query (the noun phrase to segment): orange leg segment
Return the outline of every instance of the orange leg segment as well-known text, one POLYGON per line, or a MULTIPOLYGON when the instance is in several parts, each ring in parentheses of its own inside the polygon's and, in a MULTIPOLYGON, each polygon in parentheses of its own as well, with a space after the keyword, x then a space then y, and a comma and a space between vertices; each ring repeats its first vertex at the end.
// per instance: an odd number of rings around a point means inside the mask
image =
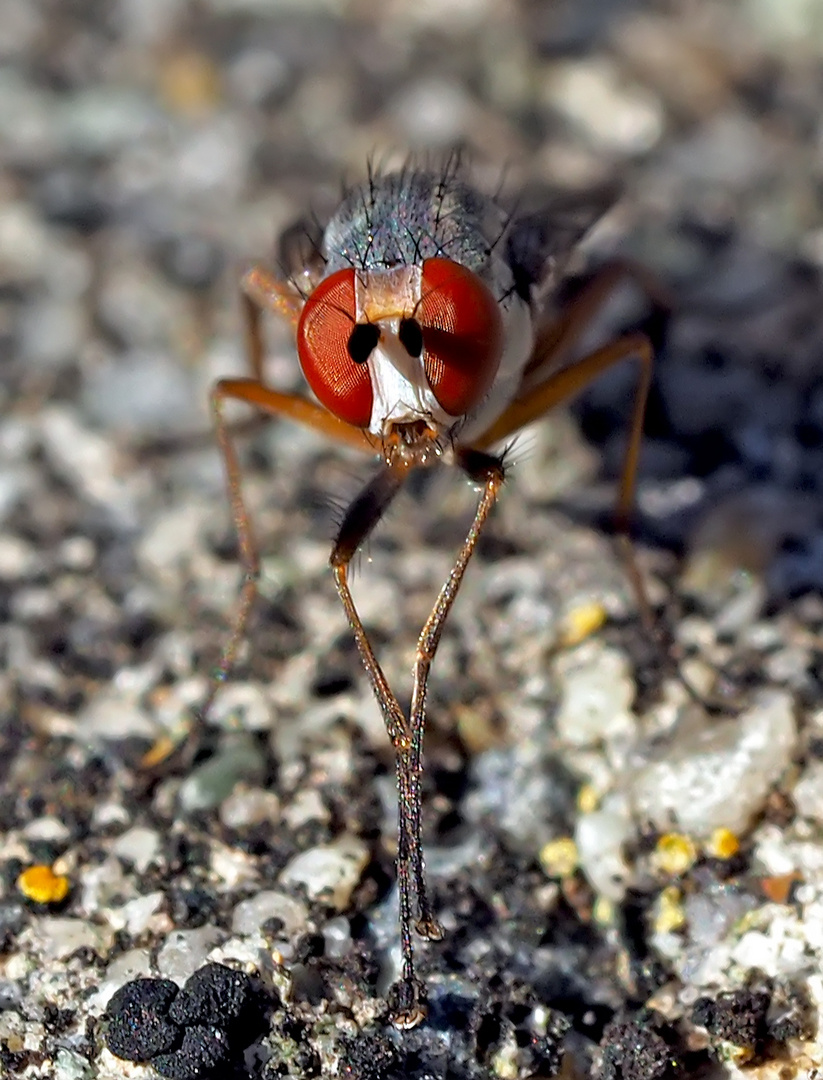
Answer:
POLYGON ((225 463, 232 516, 237 532, 244 577, 229 639, 212 678, 212 685, 203 710, 208 709, 220 684, 224 682, 233 665, 257 591, 259 572, 259 557, 243 495, 240 465, 223 408, 226 400, 242 401, 266 413, 289 418, 314 429, 336 442, 369 452, 375 452, 374 442, 369 434, 336 418, 321 406, 298 395, 286 394, 270 389, 254 379, 225 379, 219 381, 212 390, 211 400, 218 443, 225 463))
POLYGON ((636 392, 633 414, 618 498, 616 515, 618 528, 626 529, 633 501, 637 468, 642 438, 645 409, 652 376, 653 354, 650 342, 643 334, 635 333, 618 339, 598 349, 551 376, 545 381, 514 401, 474 445, 482 450, 503 440, 527 424, 537 419, 583 390, 600 374, 619 361, 635 356, 642 364, 641 378, 636 392))
POLYGON ((261 323, 261 316, 264 311, 285 319, 291 326, 296 327, 305 301, 289 283, 278 279, 263 267, 258 265, 251 268, 243 277, 240 284, 240 292, 245 331, 246 355, 253 378, 263 384, 264 346, 261 323))
POLYGON ((653 350, 644 334, 636 333, 615 340, 556 373, 511 404, 476 444, 480 449, 495 444, 581 391, 600 374, 616 363, 633 356, 641 362, 641 376, 635 395, 633 414, 620 482, 615 513, 615 522, 620 540, 620 552, 638 604, 641 618, 649 633, 654 633, 656 626, 652 608, 629 535, 630 517, 633 504, 646 405, 653 371, 653 350))

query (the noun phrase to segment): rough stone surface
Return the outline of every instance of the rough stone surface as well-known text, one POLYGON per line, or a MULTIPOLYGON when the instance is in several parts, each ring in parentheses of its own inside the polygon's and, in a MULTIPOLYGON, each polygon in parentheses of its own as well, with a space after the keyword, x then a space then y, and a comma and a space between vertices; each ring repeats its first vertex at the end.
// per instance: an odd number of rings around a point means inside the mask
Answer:
POLYGON ((771 691, 760 694, 754 705, 739 718, 708 718, 704 715, 692 715, 655 756, 659 759, 640 767, 630 782, 636 815, 652 822, 662 831, 675 828, 699 837, 708 837, 714 829, 724 827, 736 832, 745 831, 764 804, 770 788, 778 781, 791 762, 797 746, 797 730, 791 697, 783 692, 771 691))

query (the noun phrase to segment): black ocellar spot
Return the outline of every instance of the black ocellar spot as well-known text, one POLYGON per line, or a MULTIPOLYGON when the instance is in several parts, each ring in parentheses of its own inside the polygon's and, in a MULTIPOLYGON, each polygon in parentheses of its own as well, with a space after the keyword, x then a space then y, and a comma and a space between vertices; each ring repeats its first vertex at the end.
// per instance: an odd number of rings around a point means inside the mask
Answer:
POLYGON ((357 323, 353 329, 347 343, 347 349, 350 357, 358 365, 366 362, 380 339, 380 328, 374 323, 357 323))
POLYGON ((411 357, 417 358, 422 354, 423 348, 423 338, 422 329, 419 322, 413 318, 404 318, 400 323, 398 334, 399 340, 411 357))

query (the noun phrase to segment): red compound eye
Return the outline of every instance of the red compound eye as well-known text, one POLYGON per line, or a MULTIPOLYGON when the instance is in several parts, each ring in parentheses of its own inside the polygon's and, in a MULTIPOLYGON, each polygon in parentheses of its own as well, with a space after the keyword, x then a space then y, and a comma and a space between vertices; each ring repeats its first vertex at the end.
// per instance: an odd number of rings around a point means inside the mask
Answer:
POLYGON ((430 385, 440 406, 453 417, 463 416, 479 403, 491 388, 501 359, 503 342, 503 325, 499 306, 492 293, 476 274, 459 264, 447 259, 433 258, 423 264, 421 298, 414 314, 422 329, 424 368, 430 385))
POLYGON ((361 428, 368 427, 371 417, 373 394, 369 370, 366 362, 379 337, 379 330, 371 324, 356 324, 355 275, 353 268, 335 272, 321 281, 306 301, 297 327, 297 345, 299 361, 307 381, 318 400, 334 415, 352 425, 361 428))

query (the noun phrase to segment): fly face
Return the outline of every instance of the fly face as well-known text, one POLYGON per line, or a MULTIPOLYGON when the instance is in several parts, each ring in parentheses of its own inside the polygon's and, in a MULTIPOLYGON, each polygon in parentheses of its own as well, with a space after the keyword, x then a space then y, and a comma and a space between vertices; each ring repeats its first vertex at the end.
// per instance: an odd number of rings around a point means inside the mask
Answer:
MULTIPOLYGON (((480 276, 448 258, 431 258, 418 265, 369 270, 342 269, 324 278, 306 302, 297 330, 298 355, 306 378, 318 399, 334 414, 384 440, 399 426, 425 421, 441 436, 452 432, 486 400, 503 365, 507 325, 502 306, 480 276)), ((516 343, 520 367, 525 358, 522 339, 516 343)))

